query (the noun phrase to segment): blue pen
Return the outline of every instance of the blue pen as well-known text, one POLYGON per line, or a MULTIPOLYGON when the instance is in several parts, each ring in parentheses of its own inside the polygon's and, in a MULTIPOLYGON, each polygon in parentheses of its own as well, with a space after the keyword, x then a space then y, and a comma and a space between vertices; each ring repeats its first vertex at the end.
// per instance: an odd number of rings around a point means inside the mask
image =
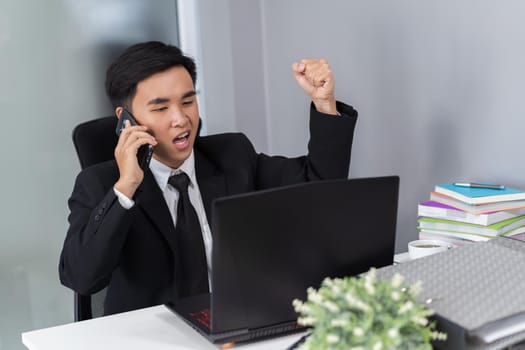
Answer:
POLYGON ((502 185, 493 184, 475 183, 454 183, 454 186, 462 187, 479 188, 491 189, 504 190, 506 186, 502 185))

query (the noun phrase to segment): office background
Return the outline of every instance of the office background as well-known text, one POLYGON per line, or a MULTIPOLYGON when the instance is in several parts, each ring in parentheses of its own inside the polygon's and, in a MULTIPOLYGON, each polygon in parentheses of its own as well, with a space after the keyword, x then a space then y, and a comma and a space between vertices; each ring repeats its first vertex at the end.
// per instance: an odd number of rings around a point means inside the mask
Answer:
MULTIPOLYGON (((295 83, 289 66, 301 57, 326 57, 335 71, 337 97, 354 105, 360 113, 349 176, 358 177, 398 174, 401 178, 397 251, 404 251, 408 241, 416 238, 417 202, 427 198, 435 183, 458 180, 490 181, 525 188, 525 165, 521 158, 525 125, 523 99, 525 76, 525 3, 518 0, 496 2, 485 0, 446 0, 441 2, 340 0, 180 0, 196 5, 199 59, 201 67, 201 97, 207 133, 238 130, 246 132, 261 152, 294 156, 304 153, 308 137, 307 120, 308 101, 295 83)), ((0 3, 0 95, 3 131, 1 139, 2 179, 0 254, 0 349, 21 349, 20 332, 73 321, 72 293, 59 285, 57 269, 58 257, 67 226, 67 200, 79 167, 71 140, 71 129, 80 122, 112 113, 102 88, 106 65, 121 48, 138 41, 156 39, 177 43, 177 5, 175 0, 71 0, 29 1, 5 0, 0 3)))

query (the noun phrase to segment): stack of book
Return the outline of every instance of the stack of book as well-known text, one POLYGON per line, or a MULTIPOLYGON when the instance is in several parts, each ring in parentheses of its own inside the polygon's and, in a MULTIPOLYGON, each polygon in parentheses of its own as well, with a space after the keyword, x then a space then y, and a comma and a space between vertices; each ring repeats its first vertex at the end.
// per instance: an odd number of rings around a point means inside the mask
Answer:
POLYGON ((418 206, 418 227, 420 239, 433 239, 444 240, 457 245, 462 245, 469 242, 486 241, 497 236, 510 236, 521 239, 525 238, 525 191, 502 186, 475 184, 437 184, 430 197, 430 201, 421 202, 418 206))

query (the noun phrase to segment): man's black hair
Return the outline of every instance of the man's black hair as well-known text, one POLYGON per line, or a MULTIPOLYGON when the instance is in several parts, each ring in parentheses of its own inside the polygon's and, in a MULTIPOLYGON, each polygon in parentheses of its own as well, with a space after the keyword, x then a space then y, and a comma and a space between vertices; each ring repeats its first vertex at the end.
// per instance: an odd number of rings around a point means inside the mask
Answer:
POLYGON ((186 56, 179 48, 173 45, 169 45, 156 41, 149 41, 131 46, 122 53, 109 67, 106 73, 106 81, 105 85, 106 93, 114 107, 122 106, 130 108, 131 101, 136 92, 136 88, 138 83, 157 73, 165 71, 176 66, 183 66, 191 76, 194 86, 196 82, 196 68, 194 60, 190 57, 186 56))

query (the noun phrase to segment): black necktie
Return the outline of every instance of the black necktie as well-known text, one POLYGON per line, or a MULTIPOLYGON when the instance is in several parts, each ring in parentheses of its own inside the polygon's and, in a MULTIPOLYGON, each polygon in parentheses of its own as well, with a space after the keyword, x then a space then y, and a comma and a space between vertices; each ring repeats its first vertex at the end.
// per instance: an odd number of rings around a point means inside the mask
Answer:
POLYGON ((175 231, 179 248, 180 260, 182 267, 180 271, 182 272, 182 285, 178 286, 180 297, 182 297, 209 292, 208 281, 208 275, 205 251, 200 223, 195 209, 191 203, 188 192, 189 178, 185 173, 180 173, 170 177, 168 183, 178 190, 179 194, 175 231))

